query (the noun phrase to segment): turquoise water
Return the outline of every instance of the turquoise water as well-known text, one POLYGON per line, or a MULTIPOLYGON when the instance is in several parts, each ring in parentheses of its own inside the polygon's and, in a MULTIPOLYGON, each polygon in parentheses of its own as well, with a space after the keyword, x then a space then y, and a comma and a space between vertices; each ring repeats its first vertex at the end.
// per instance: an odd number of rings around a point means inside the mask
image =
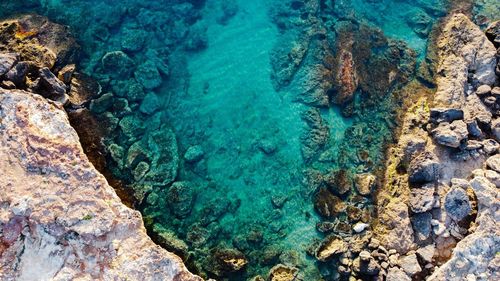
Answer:
MULTIPOLYGON (((432 25, 448 12, 445 1, 435 0, 330 1, 216 0, 151 0, 65 1, 0 1, 0 15, 7 16, 23 12, 39 12, 53 20, 71 27, 82 48, 77 68, 100 82, 105 92, 112 94, 112 104, 100 110, 98 98, 91 107, 97 119, 109 127, 103 141, 108 149, 108 169, 128 186, 128 190, 137 198, 136 207, 143 213, 149 232, 158 243, 180 255, 192 272, 219 280, 246 280, 257 275, 267 276, 269 269, 279 263, 297 267, 301 280, 337 280, 338 259, 319 263, 312 254, 315 243, 331 233, 352 236, 352 225, 360 221, 370 223, 375 214, 371 196, 359 196, 352 182, 357 173, 376 173, 381 167, 385 146, 392 141, 395 112, 400 102, 394 93, 416 78, 416 64, 425 59, 428 37, 432 25), (356 74, 355 89, 346 103, 333 103, 343 81, 336 77, 343 50, 351 54, 356 74), (327 216, 318 207, 324 199, 317 194, 333 196, 353 210, 327 216), (324 233, 317 231, 317 223, 334 222, 348 227, 347 232, 337 228, 324 233), (221 257, 243 258, 247 263, 243 268, 229 269, 221 257), (352 216, 354 211, 359 211, 363 218, 352 216)), ((474 9, 492 10, 491 5, 482 3, 474 9)))

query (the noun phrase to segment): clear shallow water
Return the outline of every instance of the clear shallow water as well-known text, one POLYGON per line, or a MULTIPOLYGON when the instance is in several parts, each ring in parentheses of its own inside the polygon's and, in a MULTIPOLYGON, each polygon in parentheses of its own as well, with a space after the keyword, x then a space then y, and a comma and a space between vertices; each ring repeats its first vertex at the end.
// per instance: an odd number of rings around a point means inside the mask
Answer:
MULTIPOLYGON (((204 276, 216 276, 220 279, 245 280, 259 274, 265 277, 270 267, 280 263, 298 267, 303 280, 318 280, 322 274, 327 280, 335 280, 336 261, 320 263, 306 253, 312 242, 326 236, 316 230, 316 222, 341 220, 351 227, 353 223, 344 213, 332 218, 322 218, 313 207, 314 192, 325 186, 323 176, 340 167, 357 167, 351 155, 361 158, 358 147, 369 149, 370 156, 382 158, 384 145, 390 137, 391 108, 395 106, 388 100, 396 86, 386 89, 385 95, 371 97, 359 89, 351 118, 342 117, 347 105, 339 106, 328 103, 317 107, 297 102, 295 97, 301 86, 316 78, 307 71, 313 64, 328 65, 337 52, 338 26, 350 22, 379 29, 389 38, 402 40, 423 59, 430 25, 446 12, 441 0, 327 1, 276 1, 266 0, 244 1, 192 0, 152 1, 45 1, 31 0, 22 2, 0 0, 0 14, 9 15, 19 12, 36 11, 72 28, 82 47, 82 57, 79 68, 101 82, 106 92, 113 93, 113 106, 95 114, 100 120, 121 122, 128 117, 135 125, 114 127, 105 138, 110 154, 119 146, 124 155, 109 158, 109 169, 120 179, 131 185, 130 190, 136 195, 150 231, 162 245, 182 256, 191 270, 204 276), (289 85, 276 90, 272 65, 274 49, 288 38, 286 34, 317 32, 316 25, 325 31, 331 53, 318 51, 311 42, 289 85), (307 128, 303 113, 316 107, 329 134, 312 161, 306 162, 303 157, 304 133, 307 128), (142 142, 158 144, 145 149, 143 162, 158 170, 159 180, 138 179, 134 174, 138 160, 123 168, 118 162, 127 160, 134 144, 142 142), (236 250, 249 262, 244 269, 232 273, 218 272, 216 255, 236 250), (121 77, 115 77, 120 65, 103 67, 103 56, 113 51, 120 51, 132 61, 126 66, 133 71, 121 77), (194 161, 186 161, 184 154, 193 147, 204 152, 194 161), (154 155, 159 155, 162 163, 174 168, 164 169, 153 166, 154 155), (148 74, 135 72, 143 62, 149 62, 148 74), (185 188, 172 191, 172 182, 188 183, 185 188), (374 144, 366 140, 368 134, 383 140, 374 144), (277 6, 281 7, 277 19, 269 16, 277 6), (146 104, 144 97, 147 93, 158 98, 146 104), (158 86, 146 87, 144 81, 157 80, 158 86), (156 140, 150 135, 172 136, 176 137, 156 140), (290 24, 288 30, 279 24, 280 20, 290 24), (370 104, 371 100, 385 104, 370 104)), ((350 191, 349 195, 339 197, 347 204, 367 210, 372 206, 368 197, 361 203, 353 203, 356 192, 350 191)), ((377 58, 385 59, 383 47, 369 51, 377 58)), ((295 49, 283 58, 295 59, 300 50, 295 49)), ((289 45, 299 47, 304 43, 299 40, 289 45)), ((373 76, 386 70, 373 68, 373 76)), ((371 37, 357 40, 371 42, 371 37)), ((318 80, 335 78, 326 76, 318 80)))

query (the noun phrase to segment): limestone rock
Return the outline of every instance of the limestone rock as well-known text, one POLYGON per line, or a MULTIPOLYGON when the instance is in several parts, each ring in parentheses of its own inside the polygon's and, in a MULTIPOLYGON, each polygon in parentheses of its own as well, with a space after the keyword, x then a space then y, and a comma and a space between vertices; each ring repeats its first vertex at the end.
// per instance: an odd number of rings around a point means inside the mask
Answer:
POLYGON ((471 202, 470 204, 469 198, 465 190, 458 188, 454 188, 447 193, 445 199, 444 207, 446 212, 448 216, 452 218, 453 220, 458 222, 467 217, 472 211, 471 202))
POLYGON ((400 258, 399 262, 401 266, 401 267, 408 275, 412 276, 417 274, 421 272, 422 270, 418 262, 416 254, 411 254, 400 258))
POLYGON ((386 281, 410 281, 412 280, 404 271, 397 267, 391 267, 388 271, 386 279, 386 281))
POLYGON ((19 59, 19 55, 15 53, 0 53, 0 76, 4 75, 5 74, 16 64, 19 59))
POLYGON ((340 237, 333 235, 329 235, 331 236, 326 237, 319 246, 316 250, 315 257, 320 261, 325 261, 330 258, 336 255, 339 255, 347 251, 347 245, 340 237))
POLYGON ((376 183, 376 179, 374 175, 364 173, 366 174, 360 174, 356 175, 355 181, 355 185, 358 192, 360 194, 364 196, 370 195, 374 188, 376 183))
POLYGON ((0 170, 2 191, 0 195, 0 230, 2 243, 0 259, 1 278, 7 280, 24 280, 33 278, 33 271, 39 280, 74 280, 78 279, 97 280, 101 279, 160 280, 202 280, 187 271, 180 258, 155 245, 147 235, 139 212, 130 209, 123 205, 113 189, 102 175, 92 166, 80 145, 77 134, 70 126, 65 112, 59 107, 40 96, 21 91, 10 91, 0 90, 0 170), (101 257, 94 260, 88 257, 101 257))
POLYGON ((467 126, 462 120, 456 120, 451 123, 440 123, 438 127, 432 131, 435 139, 439 144, 446 146, 455 148, 459 147, 463 140, 467 138, 468 132, 467 126))
POLYGON ((288 266, 281 264, 279 264, 270 269, 268 281, 295 281, 298 273, 298 269, 293 267, 288 266))
POLYGON ((412 188, 410 195, 410 207, 413 213, 421 213, 426 212, 430 210, 434 207, 434 195, 435 189, 433 184, 428 184, 420 188, 412 188))
POLYGON ((491 157, 487 159, 486 164, 489 168, 497 172, 500 172, 500 154, 496 154, 498 155, 491 156, 491 157))
POLYGON ((491 85, 495 83, 496 49, 477 25, 473 23, 463 14, 458 13, 450 16, 446 22, 437 43, 438 53, 439 59, 437 72, 442 74, 437 77, 438 88, 435 97, 435 103, 441 106, 461 107, 465 102, 465 95, 464 90, 468 81, 467 76, 470 71, 474 72, 472 79, 474 83, 491 85))
POLYGON ((427 151, 422 153, 410 162, 409 169, 408 168, 409 181, 413 183, 423 183, 432 182, 436 180, 439 174, 439 168, 440 164, 435 154, 431 152, 427 151))
POLYGON ((389 227, 389 232, 385 235, 383 243, 388 248, 397 250, 400 253, 407 253, 414 245, 413 231, 409 217, 407 205, 397 199, 392 202, 390 202, 380 214, 380 221, 389 227))

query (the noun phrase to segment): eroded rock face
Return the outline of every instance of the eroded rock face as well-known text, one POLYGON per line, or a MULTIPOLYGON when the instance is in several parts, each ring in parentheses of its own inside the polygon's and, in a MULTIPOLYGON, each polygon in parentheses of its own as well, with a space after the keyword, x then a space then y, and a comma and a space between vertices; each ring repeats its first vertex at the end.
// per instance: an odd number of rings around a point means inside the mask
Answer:
POLYGON ((28 280, 36 276, 40 280, 202 280, 187 271, 180 258, 155 245, 146 234, 139 212, 130 209, 123 205, 113 189, 88 160, 81 147, 77 134, 70 125, 66 114, 58 104, 47 101, 43 97, 19 90, 0 90, 0 179, 0 280, 28 280))

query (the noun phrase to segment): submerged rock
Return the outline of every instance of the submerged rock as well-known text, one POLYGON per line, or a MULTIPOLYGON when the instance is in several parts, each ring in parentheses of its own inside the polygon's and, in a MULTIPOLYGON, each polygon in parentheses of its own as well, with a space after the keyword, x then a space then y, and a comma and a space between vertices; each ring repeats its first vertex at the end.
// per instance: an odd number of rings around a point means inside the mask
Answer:
POLYGON ((320 261, 325 261, 330 258, 334 256, 337 256, 347 251, 348 247, 346 243, 344 242, 342 238, 339 237, 334 235, 330 235, 324 239, 316 250, 315 253, 315 257, 320 261))
POLYGON ((168 190, 166 199, 168 203, 167 207, 179 218, 183 218, 189 215, 193 207, 196 196, 195 191, 191 183, 185 182, 174 182, 168 190))
POLYGON ((294 267, 287 266, 282 264, 279 264, 270 269, 268 280, 271 281, 295 281, 298 274, 298 269, 294 267))
POLYGON ((339 198, 334 195, 329 191, 325 189, 320 189, 320 191, 315 195, 314 200, 314 205, 317 212, 322 216, 326 218, 330 218, 335 216, 337 214, 342 211, 346 209, 345 203, 339 198))

